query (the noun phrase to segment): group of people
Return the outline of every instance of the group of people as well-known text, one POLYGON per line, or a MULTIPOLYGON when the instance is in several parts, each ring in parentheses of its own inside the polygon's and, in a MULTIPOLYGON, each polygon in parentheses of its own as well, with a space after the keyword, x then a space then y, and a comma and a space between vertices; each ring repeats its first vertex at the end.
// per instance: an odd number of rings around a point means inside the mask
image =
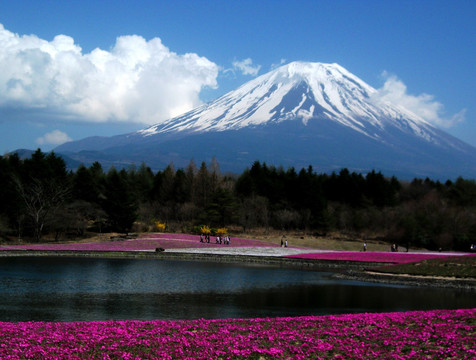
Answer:
POLYGON ((203 243, 210 243, 210 235, 208 234, 205 235, 201 234, 200 237, 200 242, 203 243))
MULTIPOLYGON (((216 239, 216 244, 221 244, 230 245, 231 241, 229 236, 217 236, 216 239)), ((206 235, 201 234, 200 237, 200 242, 203 243, 210 243, 210 235, 208 234, 204 234, 206 235)))

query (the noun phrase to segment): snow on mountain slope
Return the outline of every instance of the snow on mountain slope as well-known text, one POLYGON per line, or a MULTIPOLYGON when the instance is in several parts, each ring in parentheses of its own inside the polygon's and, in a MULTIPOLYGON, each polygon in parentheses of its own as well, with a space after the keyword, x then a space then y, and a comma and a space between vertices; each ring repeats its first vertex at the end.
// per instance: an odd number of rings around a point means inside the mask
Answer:
POLYGON ((376 90, 337 64, 293 62, 261 76, 226 94, 215 101, 197 108, 181 116, 167 120, 138 132, 146 137, 155 134, 179 132, 198 132, 236 130, 247 127, 292 120, 302 121, 305 125, 313 119, 322 118, 337 122, 374 139, 383 141, 381 135, 387 127, 395 127, 405 132, 410 132, 427 140, 436 142, 440 141, 431 126, 421 118, 409 111, 397 105, 386 103, 379 99, 376 90))

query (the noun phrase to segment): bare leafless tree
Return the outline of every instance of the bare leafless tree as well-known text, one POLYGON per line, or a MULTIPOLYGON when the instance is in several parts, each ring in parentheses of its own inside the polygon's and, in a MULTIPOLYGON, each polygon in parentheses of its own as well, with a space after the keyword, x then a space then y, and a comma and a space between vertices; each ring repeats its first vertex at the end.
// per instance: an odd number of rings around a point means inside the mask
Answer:
POLYGON ((70 192, 70 187, 65 184, 60 184, 53 181, 41 181, 38 179, 32 179, 26 184, 22 182, 19 178, 15 177, 14 181, 17 190, 23 202, 25 215, 31 220, 35 239, 38 243, 41 239, 45 225, 49 219, 57 214, 59 210, 66 200, 70 192))

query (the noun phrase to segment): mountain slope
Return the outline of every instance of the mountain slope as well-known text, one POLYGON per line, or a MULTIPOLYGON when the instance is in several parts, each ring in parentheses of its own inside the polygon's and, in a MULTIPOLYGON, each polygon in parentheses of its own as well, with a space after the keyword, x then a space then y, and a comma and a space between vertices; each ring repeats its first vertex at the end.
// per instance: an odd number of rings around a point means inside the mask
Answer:
POLYGON ((263 75, 224 95, 211 103, 203 105, 181 116, 167 120, 138 132, 107 138, 89 138, 65 144, 54 150, 86 163, 94 156, 99 161, 105 157, 113 164, 117 165, 143 161, 153 168, 162 168, 172 161, 178 166, 184 166, 193 158, 198 161, 208 161, 211 157, 216 156, 223 170, 241 171, 256 160, 278 165, 301 167, 312 165, 319 171, 332 171, 344 167, 363 172, 374 169, 404 177, 425 176, 441 178, 453 178, 458 175, 476 177, 476 149, 432 126, 421 118, 401 106, 382 101, 376 90, 337 64, 329 64, 294 62, 263 75))

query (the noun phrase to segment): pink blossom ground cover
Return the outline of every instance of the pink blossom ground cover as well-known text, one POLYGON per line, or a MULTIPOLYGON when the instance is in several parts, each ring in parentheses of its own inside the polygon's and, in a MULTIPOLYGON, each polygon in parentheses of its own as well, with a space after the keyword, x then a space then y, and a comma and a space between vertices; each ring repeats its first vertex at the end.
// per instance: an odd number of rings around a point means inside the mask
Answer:
MULTIPOLYGON (((400 264, 407 263, 417 262, 425 260, 444 257, 442 255, 436 254, 418 253, 396 252, 363 252, 341 251, 334 252, 311 253, 292 255, 286 256, 292 258, 312 259, 321 260, 333 260, 348 261, 386 263, 400 264)), ((462 254, 454 254, 458 256, 462 254)), ((470 253, 468 256, 472 256, 470 253)))
POLYGON ((244 239, 231 237, 231 245, 216 244, 215 238, 211 236, 210 243, 201 243, 199 235, 159 233, 161 234, 145 234, 136 239, 99 242, 83 243, 47 244, 32 244, 18 245, 0 246, 0 250, 55 250, 62 251, 66 250, 77 251, 141 251, 154 250, 157 248, 171 249, 178 248, 200 248, 223 247, 229 246, 238 247, 275 247, 279 245, 258 240, 244 239))
POLYGON ((73 323, 48 323, 42 322, 0 323, 0 359, 330 359, 476 359, 476 309, 452 310, 419 311, 395 313, 337 315, 285 318, 170 321, 116 321, 73 323))

